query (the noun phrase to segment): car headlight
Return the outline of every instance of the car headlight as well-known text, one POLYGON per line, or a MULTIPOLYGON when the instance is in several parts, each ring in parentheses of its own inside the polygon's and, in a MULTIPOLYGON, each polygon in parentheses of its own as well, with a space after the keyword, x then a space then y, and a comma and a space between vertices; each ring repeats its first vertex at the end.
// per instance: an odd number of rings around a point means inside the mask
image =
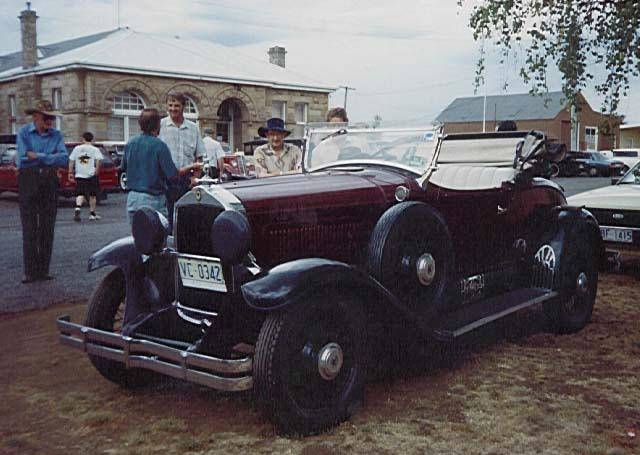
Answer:
POLYGON ((219 257, 223 263, 232 264, 236 264, 240 263, 250 250, 251 240, 251 231, 249 223, 247 219, 242 213, 231 210, 225 210, 216 217, 211 228, 211 238, 213 250, 219 257))
POLYGON ((165 244, 169 231, 169 224, 167 219, 160 213, 148 207, 143 207, 134 213, 132 221, 132 233, 136 248, 141 254, 150 255, 161 251, 165 244))

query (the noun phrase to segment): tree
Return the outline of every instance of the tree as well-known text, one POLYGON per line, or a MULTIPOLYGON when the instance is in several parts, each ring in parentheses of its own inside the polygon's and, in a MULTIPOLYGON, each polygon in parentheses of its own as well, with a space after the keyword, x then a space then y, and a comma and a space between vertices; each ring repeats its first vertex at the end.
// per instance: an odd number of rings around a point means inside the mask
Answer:
MULTIPOLYGON (((640 74, 640 2, 636 0, 482 0, 473 7, 469 23, 476 41, 493 40, 506 58, 515 46, 524 47, 524 58, 518 73, 534 94, 548 92, 546 73, 549 63, 555 63, 562 75, 563 84, 562 89, 570 104, 574 106, 577 94, 592 79, 596 84, 596 91, 604 97, 604 104, 610 113, 616 112, 621 96, 627 96, 631 80, 640 74), (597 70, 604 67, 606 76, 600 80, 597 70)), ((477 64, 476 87, 483 81, 484 67, 484 52, 482 51, 477 64)), ((458 0, 460 6, 465 0, 458 0)))

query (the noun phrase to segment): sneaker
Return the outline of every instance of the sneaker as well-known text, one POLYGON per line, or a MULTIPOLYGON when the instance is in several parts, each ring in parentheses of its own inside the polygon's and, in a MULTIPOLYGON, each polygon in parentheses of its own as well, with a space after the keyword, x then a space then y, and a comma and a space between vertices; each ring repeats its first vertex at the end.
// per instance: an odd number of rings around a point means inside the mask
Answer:
POLYGON ((91 220, 100 220, 101 218, 102 217, 98 215, 94 213, 95 214, 91 214, 89 218, 91 220))
POLYGON ((75 222, 79 222, 81 221, 80 214, 80 209, 77 209, 76 207, 74 215, 74 220, 75 222))

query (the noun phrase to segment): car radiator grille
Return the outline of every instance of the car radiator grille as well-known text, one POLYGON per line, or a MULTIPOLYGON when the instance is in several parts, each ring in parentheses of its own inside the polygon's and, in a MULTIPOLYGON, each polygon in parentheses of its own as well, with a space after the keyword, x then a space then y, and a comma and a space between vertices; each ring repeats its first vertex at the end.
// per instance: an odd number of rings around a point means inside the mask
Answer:
POLYGON ((587 207, 587 208, 596 218, 600 225, 610 226, 631 227, 640 227, 640 211, 624 210, 598 209, 591 209, 587 207))
POLYGON ((176 245, 179 252, 182 253, 206 256, 215 256, 212 246, 210 234, 213 221, 216 217, 223 209, 219 207, 206 205, 189 205, 177 207, 177 214, 176 245))
MULTIPOLYGON (((213 221, 218 214, 222 212, 223 208, 207 205, 187 205, 176 207, 177 218, 176 225, 176 247, 179 253, 206 256, 216 256, 213 250, 210 234, 213 221)), ((184 287, 176 268, 177 289, 176 295, 181 304, 189 308, 217 312, 227 299, 226 295, 206 290, 184 287)))

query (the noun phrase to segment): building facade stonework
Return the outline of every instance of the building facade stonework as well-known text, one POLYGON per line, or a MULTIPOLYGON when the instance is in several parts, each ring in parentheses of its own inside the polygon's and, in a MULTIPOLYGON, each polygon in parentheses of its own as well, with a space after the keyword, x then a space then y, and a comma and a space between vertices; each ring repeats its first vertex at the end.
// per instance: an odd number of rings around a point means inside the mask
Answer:
POLYGON ((118 112, 114 103, 115 98, 127 93, 139 97, 145 107, 157 108, 164 113, 166 96, 171 90, 185 93, 192 102, 196 112, 191 118, 196 119, 201 128, 212 127, 223 140, 232 144, 237 149, 242 149, 242 142, 254 140, 258 129, 269 117, 281 115, 273 108, 285 105, 285 121, 288 128, 295 132, 302 122, 322 121, 328 108, 328 93, 275 89, 267 87, 192 80, 178 78, 94 71, 81 68, 60 73, 24 76, 12 81, 0 82, 0 133, 8 134, 32 119, 24 113, 37 99, 44 98, 54 102, 57 90, 61 101, 59 108, 64 115, 59 125, 67 141, 78 141, 84 131, 92 131, 97 140, 125 140, 137 131, 137 117, 133 111, 128 116, 118 112), (114 128, 113 124, 125 118, 129 123, 128 134, 124 135, 125 128, 114 128), (305 112, 306 118, 301 118, 300 112, 305 112))

